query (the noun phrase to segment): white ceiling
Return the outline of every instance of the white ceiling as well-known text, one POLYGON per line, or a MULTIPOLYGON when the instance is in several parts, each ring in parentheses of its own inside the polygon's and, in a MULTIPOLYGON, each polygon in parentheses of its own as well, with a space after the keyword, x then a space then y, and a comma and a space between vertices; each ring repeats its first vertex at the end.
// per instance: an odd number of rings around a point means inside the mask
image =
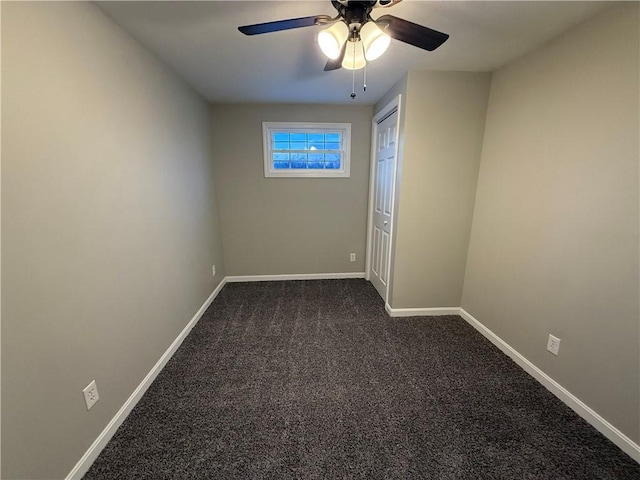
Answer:
POLYGON ((334 16, 335 12, 329 0, 305 1, 237 1, 97 2, 100 8, 156 55, 176 70, 186 81, 211 102, 346 103, 373 104, 409 70, 437 70, 492 71, 536 48, 607 7, 611 2, 571 1, 430 1, 408 0, 386 9, 375 9, 372 18, 389 13, 449 34, 449 40, 435 52, 429 52, 395 41, 381 58, 369 64, 367 71, 367 93, 362 92, 362 70, 357 72, 358 97, 351 101, 351 72, 343 69, 331 72, 322 71, 326 61, 315 42, 315 35, 323 27, 310 27, 255 36, 246 36, 237 31, 238 26, 296 17, 324 14, 334 16))

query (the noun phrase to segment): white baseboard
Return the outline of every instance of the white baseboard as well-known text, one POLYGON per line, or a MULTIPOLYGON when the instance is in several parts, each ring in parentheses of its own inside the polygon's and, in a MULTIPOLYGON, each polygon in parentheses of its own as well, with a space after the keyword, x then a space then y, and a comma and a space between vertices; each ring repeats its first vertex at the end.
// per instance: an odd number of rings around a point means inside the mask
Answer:
POLYGON ((268 281, 306 280, 335 279, 365 278, 365 272, 349 272, 345 273, 330 273, 308 274, 293 274, 271 275, 255 275, 233 276, 227 276, 225 279, 227 283, 247 282, 268 281))
POLYGON ((640 463, 640 446, 634 442, 569 391, 546 374, 470 314, 460 307, 458 314, 502 351, 510 357, 524 370, 532 376, 540 383, 606 437, 637 462, 640 463))
POLYGON ((460 309, 459 307, 424 308, 393 308, 386 302, 385 307, 388 314, 392 317, 400 317, 423 316, 432 316, 455 315, 459 315, 460 309))
MULTIPOLYGON (((392 309, 387 303, 385 308, 391 317, 459 315, 502 351, 510 357, 522 368, 579 415, 636 461, 640 463, 640 447, 583 402, 546 374, 461 307, 392 309)), ((226 283, 260 281, 364 278, 364 272, 354 273, 233 276, 224 278, 169 347, 67 476, 66 480, 80 479, 87 471, 157 376, 216 297, 226 283)))
POLYGON ((138 386, 120 409, 78 462, 67 476, 65 480, 71 480, 80 479, 88 470, 120 426, 147 390, 153 381, 182 343, 191 330, 197 323, 218 294, 225 284, 227 280, 223 279, 165 352, 138 386))

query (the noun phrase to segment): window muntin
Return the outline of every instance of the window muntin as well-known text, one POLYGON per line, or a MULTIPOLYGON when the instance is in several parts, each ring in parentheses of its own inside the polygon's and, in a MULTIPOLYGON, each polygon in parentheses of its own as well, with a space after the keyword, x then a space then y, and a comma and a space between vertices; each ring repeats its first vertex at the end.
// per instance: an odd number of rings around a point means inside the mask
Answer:
POLYGON ((288 122, 284 123, 263 122, 263 132, 265 171, 265 177, 349 177, 350 129, 350 124, 318 123, 313 124, 288 122))

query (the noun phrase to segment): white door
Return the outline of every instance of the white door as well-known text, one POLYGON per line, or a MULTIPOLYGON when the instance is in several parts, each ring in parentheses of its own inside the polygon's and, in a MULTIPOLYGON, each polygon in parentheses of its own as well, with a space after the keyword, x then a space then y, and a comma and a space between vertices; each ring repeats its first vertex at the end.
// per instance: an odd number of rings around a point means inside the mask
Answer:
POLYGON ((373 171, 374 183, 373 208, 371 226, 371 245, 369 273, 369 279, 386 302, 387 298, 387 288, 389 279, 391 244, 391 232, 396 161, 398 126, 398 117, 397 108, 377 123, 374 133, 374 154, 375 167, 373 171))

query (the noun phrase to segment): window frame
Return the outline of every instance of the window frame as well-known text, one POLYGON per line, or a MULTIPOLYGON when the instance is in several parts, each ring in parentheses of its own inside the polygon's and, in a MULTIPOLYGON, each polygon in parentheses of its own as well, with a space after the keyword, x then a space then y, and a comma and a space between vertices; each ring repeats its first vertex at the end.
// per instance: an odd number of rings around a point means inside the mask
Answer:
MULTIPOLYGON (((351 129, 351 123, 300 122, 262 122, 263 140, 264 174, 265 178, 350 178, 351 129), (342 133, 342 151, 341 169, 277 169, 273 168, 272 153, 277 151, 272 149, 272 132, 281 131, 300 133, 342 133)), ((295 152, 293 149, 280 152, 295 152)))

